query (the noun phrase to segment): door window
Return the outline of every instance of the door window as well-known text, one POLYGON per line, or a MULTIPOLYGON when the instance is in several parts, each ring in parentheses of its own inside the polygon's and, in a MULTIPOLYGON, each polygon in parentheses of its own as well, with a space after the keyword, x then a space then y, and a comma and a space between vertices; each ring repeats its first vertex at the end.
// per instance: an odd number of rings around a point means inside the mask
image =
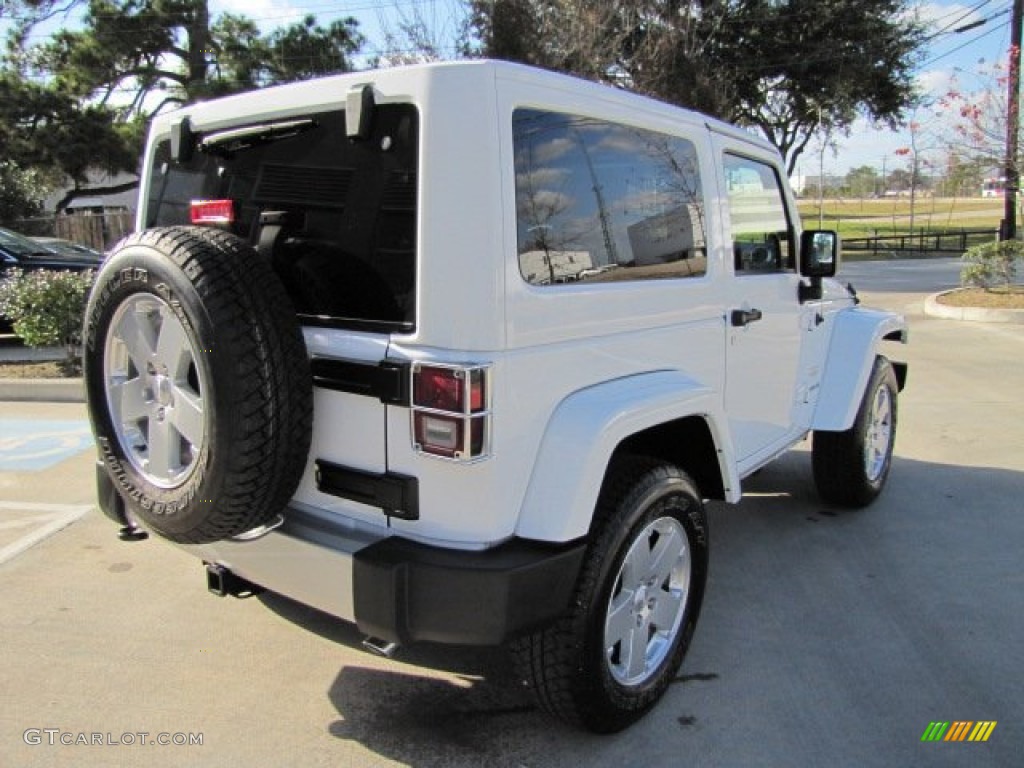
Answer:
POLYGON ((735 271, 739 276, 789 271, 795 268, 792 230, 778 173, 774 167, 766 163, 738 155, 726 154, 724 158, 725 183, 730 206, 730 217, 735 271))

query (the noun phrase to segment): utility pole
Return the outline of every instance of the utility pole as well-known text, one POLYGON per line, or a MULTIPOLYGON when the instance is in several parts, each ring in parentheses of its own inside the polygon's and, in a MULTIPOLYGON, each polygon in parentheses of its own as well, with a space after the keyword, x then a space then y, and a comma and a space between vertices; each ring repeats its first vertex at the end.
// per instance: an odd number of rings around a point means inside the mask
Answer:
POLYGON ((598 180, 589 151, 583 138, 577 131, 575 137, 583 153, 592 183, 598 210, 606 252, 609 264, 618 264, 619 262, 616 246, 611 231, 610 219, 601 186, 598 180))
POLYGON ((1011 44, 1009 54, 1009 63, 1008 106, 1005 169, 1006 184, 1004 195, 1004 217, 1001 229, 1001 240, 1015 240, 1017 231, 1016 216, 1016 207, 1021 175, 1018 165, 1020 115, 1020 70, 1021 60, 1022 26, 1024 22, 1024 0, 1014 0, 1012 9, 1011 32, 1011 44))

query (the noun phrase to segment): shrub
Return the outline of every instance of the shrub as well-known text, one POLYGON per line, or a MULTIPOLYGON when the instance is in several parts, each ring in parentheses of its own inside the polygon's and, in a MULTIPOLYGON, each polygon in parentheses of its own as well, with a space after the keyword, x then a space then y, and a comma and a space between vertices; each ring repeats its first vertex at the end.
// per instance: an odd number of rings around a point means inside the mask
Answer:
POLYGON ((39 270, 28 272, 12 269, 0 283, 0 313, 11 320, 15 332, 28 346, 65 346, 66 356, 63 365, 65 372, 70 375, 79 371, 82 323, 85 306, 94 277, 93 271, 77 273, 65 271, 39 270))
POLYGON ((961 283, 965 286, 976 286, 989 290, 999 286, 1007 286, 1015 282, 1019 264, 1024 257, 1024 243, 1016 240, 995 241, 971 247, 962 256, 961 283))

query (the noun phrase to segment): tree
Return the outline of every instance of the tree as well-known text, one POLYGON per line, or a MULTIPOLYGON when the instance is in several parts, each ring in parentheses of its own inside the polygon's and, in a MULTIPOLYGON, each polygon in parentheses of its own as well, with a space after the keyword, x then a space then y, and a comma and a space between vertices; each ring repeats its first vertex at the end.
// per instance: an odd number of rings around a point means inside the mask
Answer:
POLYGON ((954 149, 946 148, 944 176, 945 194, 952 197, 976 196, 981 188, 987 167, 983 162, 966 159, 954 149))
POLYGON ((312 15, 263 37, 251 19, 228 14, 212 21, 207 0, 90 0, 82 31, 64 30, 34 52, 33 61, 42 73, 52 75, 58 88, 78 96, 97 99, 102 105, 115 104, 131 113, 151 115, 169 105, 178 105, 213 96, 350 69, 349 57, 363 44, 354 18, 340 19, 322 28, 312 15), (117 97, 130 93, 130 100, 117 97))
MULTIPOLYGON (((941 142, 950 151, 976 167, 980 167, 990 173, 996 171, 1001 176, 1006 164, 1006 145, 1008 121, 1007 87, 1010 79, 1006 62, 1001 61, 991 65, 981 65, 974 73, 960 73, 944 96, 936 104, 936 114, 942 127, 941 142)), ((1011 160, 1019 174, 1021 164, 1019 155, 1011 160)), ((1018 146, 1024 146, 1019 140, 1018 146)))
POLYGON ((31 169, 50 179, 62 176, 70 180, 76 187, 87 182, 89 169, 100 169, 112 173, 135 170, 141 139, 141 124, 133 120, 117 122, 111 109, 101 105, 84 103, 57 89, 25 79, 10 71, 0 71, 0 143, 4 148, 4 155, 14 167, 24 170, 31 169))
POLYGON ((51 180, 37 170, 20 168, 10 161, 0 160, 0 224, 8 224, 16 220, 39 216, 43 211, 42 201, 53 185, 51 180))
MULTIPOLYGON (((64 29, 42 44, 29 45, 26 33, 35 17, 53 11, 54 4, 46 0, 20 0, 27 20, 11 37, 0 75, 0 134, 6 150, 22 167, 56 168, 76 185, 63 204, 79 195, 121 191, 132 184, 101 190, 87 188, 87 171, 94 168, 135 173, 148 118, 166 108, 239 91, 351 69, 350 58, 364 42, 354 19, 346 18, 321 27, 312 16, 263 36, 252 20, 228 14, 212 19, 207 0, 87 0, 81 29, 64 29)), ((82 0, 67 0, 71 6, 82 0)))
POLYGON ((913 183, 912 175, 909 171, 898 168, 888 173, 888 185, 891 190, 899 193, 906 192, 908 193, 913 183))
POLYGON ((857 197, 864 198, 873 196, 877 191, 879 179, 878 172, 872 167, 867 165, 852 169, 847 173, 845 181, 850 195, 857 197))
POLYGON ((916 54, 924 39, 922 27, 911 17, 909 3, 899 0, 758 0, 755 16, 759 21, 740 39, 741 60, 747 63, 748 74, 738 80, 739 104, 730 119, 757 127, 783 153, 792 174, 795 163, 813 135, 818 131, 847 132, 858 115, 895 127, 915 101, 913 74, 916 54))
POLYGON ((845 132, 859 114, 895 126, 914 99, 912 68, 924 33, 905 0, 470 0, 473 24, 485 55, 529 63, 636 90, 669 102, 757 128, 784 154, 791 174, 812 136, 821 131, 845 132))
POLYGON ((468 5, 459 6, 442 24, 435 16, 428 18, 420 5, 402 6, 398 0, 392 0, 393 21, 389 21, 382 16, 380 20, 382 43, 370 62, 372 67, 379 68, 414 64, 446 60, 458 55, 470 53, 468 5))

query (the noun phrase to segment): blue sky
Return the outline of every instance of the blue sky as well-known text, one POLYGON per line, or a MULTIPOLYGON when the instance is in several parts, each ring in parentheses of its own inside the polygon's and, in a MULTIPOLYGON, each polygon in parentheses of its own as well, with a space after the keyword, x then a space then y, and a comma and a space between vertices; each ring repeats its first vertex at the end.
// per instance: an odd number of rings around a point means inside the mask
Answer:
MULTIPOLYGON (((931 26, 933 38, 928 43, 917 71, 917 82, 922 93, 940 95, 948 90, 952 80, 957 79, 961 85, 969 84, 980 62, 988 65, 1005 57, 1010 38, 1009 15, 1012 0, 934 0, 917 4, 916 10, 931 26), (975 28, 962 32, 955 30, 983 21, 975 28)), ((400 14, 418 12, 436 32, 437 38, 451 45, 456 33, 463 3, 455 0, 349 0, 345 2, 313 0, 216 0, 214 8, 245 14, 270 27, 299 19, 305 13, 313 13, 322 21, 350 15, 358 19, 362 30, 369 40, 368 53, 383 43, 382 25, 393 27, 400 14)), ((849 136, 834 137, 835 149, 825 150, 824 169, 827 174, 845 174, 850 168, 866 165, 889 171, 907 164, 906 158, 896 155, 896 150, 909 144, 908 132, 874 128, 862 119, 853 126, 849 136)), ((801 159, 800 171, 807 175, 817 175, 819 166, 819 144, 812 143, 801 159)))
MULTIPOLYGON (((920 5, 921 17, 931 22, 934 38, 927 46, 915 77, 922 94, 941 95, 949 90, 950 84, 955 81, 965 90, 980 82, 972 75, 981 66, 989 66, 998 61, 1004 61, 1010 44, 1010 14, 1011 0, 977 0, 973 2, 931 2, 920 5), (964 32, 954 31, 983 20, 980 26, 964 32)), ((880 169, 884 161, 888 170, 906 165, 907 161, 895 155, 896 150, 909 144, 908 131, 875 130, 863 120, 855 125, 849 137, 837 137, 837 154, 825 152, 825 173, 845 173, 849 168, 867 165, 880 169)), ((816 151, 813 157, 804 157, 801 162, 803 173, 817 175, 818 160, 816 151)), ((925 108, 919 120, 926 121, 930 114, 925 108)))
MULTIPOLYGON (((917 72, 917 81, 922 94, 942 95, 948 88, 955 78, 962 86, 971 84, 970 74, 976 71, 980 62, 989 65, 1005 57, 1010 38, 1009 11, 1013 0, 934 0, 917 4, 916 11, 930 25, 932 38, 923 53, 917 72), (963 32, 956 31, 979 22, 979 26, 963 32)), ((414 8, 437 30, 439 39, 451 41, 456 33, 461 4, 458 0, 406 0, 399 3, 392 0, 353 0, 343 3, 330 3, 314 0, 291 0, 284 4, 276 0, 219 0, 218 5, 258 18, 282 13, 284 8, 293 8, 298 19, 304 9, 325 20, 345 15, 354 15, 373 46, 382 42, 381 25, 394 24, 400 5, 408 14, 414 8)), ((853 127, 849 136, 834 137, 835 150, 827 149, 824 158, 824 169, 827 174, 845 174, 850 168, 867 165, 890 171, 906 164, 907 160, 894 153, 909 144, 908 132, 874 128, 861 119, 853 127)), ((813 141, 801 161, 801 171, 808 175, 817 175, 820 158, 813 141)))
MULTIPOLYGON (((971 82, 970 73, 976 71, 980 62, 990 64, 1005 57, 1010 38, 1009 11, 1012 0, 934 0, 918 4, 917 12, 932 25, 934 38, 929 42, 917 71, 917 80, 922 93, 940 95, 947 90, 952 79, 957 77, 962 84, 971 82), (982 21, 976 28, 961 32, 955 30, 982 21)), ((322 23, 348 16, 355 17, 368 41, 365 52, 370 55, 379 52, 384 40, 383 29, 394 28, 400 16, 418 13, 435 32, 435 37, 450 50, 456 36, 463 5, 459 0, 211 0, 212 13, 230 12, 248 16, 267 29, 294 22, 311 13, 322 23)), ((894 152, 909 143, 906 131, 875 130, 865 121, 857 121, 849 136, 835 136, 835 151, 828 149, 824 155, 824 170, 830 174, 844 174, 849 168, 865 165, 891 170, 906 163, 894 152)), ((806 175, 817 175, 819 165, 819 145, 812 141, 801 161, 799 170, 806 175)))

